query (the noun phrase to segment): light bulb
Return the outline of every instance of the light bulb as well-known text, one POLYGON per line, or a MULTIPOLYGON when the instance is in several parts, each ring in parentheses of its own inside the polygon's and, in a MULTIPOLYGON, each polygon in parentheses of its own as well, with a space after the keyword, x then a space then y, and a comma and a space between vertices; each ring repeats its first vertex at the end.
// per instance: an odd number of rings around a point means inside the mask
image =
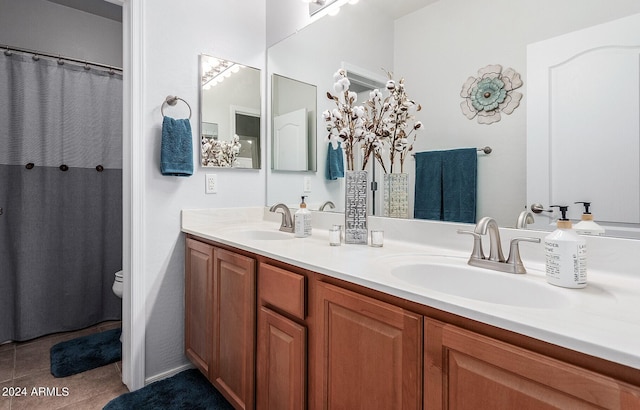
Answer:
POLYGON ((236 73, 240 70, 240 67, 238 65, 234 65, 233 67, 232 65, 231 72, 236 73))
POLYGON ((336 7, 327 12, 327 14, 330 16, 336 16, 340 11, 340 7, 336 7))

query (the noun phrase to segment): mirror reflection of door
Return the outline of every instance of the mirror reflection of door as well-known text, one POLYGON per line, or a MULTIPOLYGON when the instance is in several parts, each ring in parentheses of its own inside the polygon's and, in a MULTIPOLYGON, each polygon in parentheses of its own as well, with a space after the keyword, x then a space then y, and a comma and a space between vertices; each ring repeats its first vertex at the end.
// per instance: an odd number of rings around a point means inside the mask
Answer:
POLYGON ((241 168, 260 168, 260 155, 259 151, 260 131, 260 119, 259 115, 235 112, 235 133, 239 137, 241 146, 236 161, 236 167, 241 168))
POLYGON ((271 166, 274 171, 316 171, 317 155, 316 151, 317 115, 317 91, 316 86, 279 75, 272 74, 271 131, 272 150, 271 155, 271 166))
POLYGON ((287 171, 306 171, 308 166, 307 161, 307 110, 303 108, 298 110, 274 117, 274 148, 274 168, 278 170, 287 171))

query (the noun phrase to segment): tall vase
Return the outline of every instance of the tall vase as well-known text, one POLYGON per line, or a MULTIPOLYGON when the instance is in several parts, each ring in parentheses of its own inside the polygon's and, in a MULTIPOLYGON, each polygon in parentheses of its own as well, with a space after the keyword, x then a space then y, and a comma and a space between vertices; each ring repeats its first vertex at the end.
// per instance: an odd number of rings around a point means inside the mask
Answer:
POLYGON ((345 243, 350 244, 367 244, 368 237, 367 224, 367 171, 345 171, 345 178, 346 189, 345 198, 345 243))
POLYGON ((383 185, 383 216, 397 218, 408 218, 408 211, 409 207, 408 202, 408 174, 404 173, 394 173, 392 174, 384 174, 383 185))

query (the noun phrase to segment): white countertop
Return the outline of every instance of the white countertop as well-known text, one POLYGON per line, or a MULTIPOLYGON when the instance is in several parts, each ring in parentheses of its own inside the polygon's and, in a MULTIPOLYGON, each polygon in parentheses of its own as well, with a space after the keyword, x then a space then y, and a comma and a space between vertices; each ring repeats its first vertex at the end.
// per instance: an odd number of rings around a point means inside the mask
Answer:
MULTIPOLYGON (((389 261, 425 255, 442 255, 450 257, 452 261, 466 265, 472 246, 471 237, 456 234, 457 229, 472 229, 470 225, 411 220, 397 220, 369 217, 369 229, 384 229, 384 247, 378 248, 362 245, 329 246, 327 227, 334 223, 345 224, 342 215, 327 213, 313 213, 313 233, 311 237, 280 240, 255 240, 237 234, 244 230, 278 231, 280 216, 257 208, 192 210, 182 210, 182 231, 304 268, 319 273, 344 280, 402 298, 614 362, 640 369, 640 241, 608 238, 587 238, 588 254, 588 286, 583 289, 568 289, 556 287, 545 282, 542 244, 521 243, 522 259, 528 271, 524 276, 498 272, 494 275, 508 275, 536 286, 547 286, 563 300, 562 306, 553 308, 525 307, 493 303, 441 293, 424 286, 414 286, 391 274, 389 261)), ((509 239, 518 236, 545 237, 545 232, 501 229, 503 251, 507 258, 509 239)), ((483 248, 488 251, 488 242, 483 248)))

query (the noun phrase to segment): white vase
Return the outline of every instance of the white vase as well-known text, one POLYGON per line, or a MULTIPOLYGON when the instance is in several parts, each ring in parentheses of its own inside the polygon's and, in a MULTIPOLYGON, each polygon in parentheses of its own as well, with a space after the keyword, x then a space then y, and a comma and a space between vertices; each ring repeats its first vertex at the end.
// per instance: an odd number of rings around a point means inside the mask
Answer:
POLYGON ((408 204, 408 173, 394 173, 392 174, 384 174, 383 183, 383 216, 397 218, 408 218, 409 205, 408 204))
POLYGON ((367 220, 367 171, 345 171, 345 244, 367 244, 368 239, 367 220))

